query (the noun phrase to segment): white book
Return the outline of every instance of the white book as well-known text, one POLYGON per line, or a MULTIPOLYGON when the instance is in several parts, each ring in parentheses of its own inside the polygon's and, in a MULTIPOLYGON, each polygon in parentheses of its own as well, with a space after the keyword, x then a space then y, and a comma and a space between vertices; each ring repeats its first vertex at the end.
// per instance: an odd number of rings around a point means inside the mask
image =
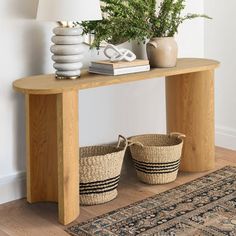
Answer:
POLYGON ((138 66, 125 68, 111 69, 103 69, 95 68, 91 66, 89 68, 89 72, 91 73, 107 75, 120 75, 134 73, 150 71, 150 65, 146 65, 144 66, 138 66))
POLYGON ((108 60, 99 61, 93 62, 91 62, 91 67, 101 69, 107 70, 112 69, 129 68, 129 67, 142 66, 149 65, 149 61, 147 60, 135 59, 137 60, 135 60, 131 62, 124 61, 112 62, 108 60))

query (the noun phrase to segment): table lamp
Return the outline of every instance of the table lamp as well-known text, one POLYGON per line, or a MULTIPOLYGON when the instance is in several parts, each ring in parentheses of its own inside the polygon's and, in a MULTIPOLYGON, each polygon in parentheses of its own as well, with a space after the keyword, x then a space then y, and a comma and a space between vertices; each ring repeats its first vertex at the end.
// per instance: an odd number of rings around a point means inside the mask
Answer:
POLYGON ((102 17, 99 0, 39 0, 38 6, 37 17, 38 20, 51 21, 59 22, 59 26, 53 29, 54 36, 52 38, 52 42, 55 44, 51 47, 51 51, 53 54, 52 59, 55 63, 54 62, 54 67, 56 70, 56 79, 75 79, 79 78, 81 73, 83 53, 84 49, 83 44, 82 29, 74 26, 73 22, 87 21, 92 20, 98 20, 102 19, 102 17))

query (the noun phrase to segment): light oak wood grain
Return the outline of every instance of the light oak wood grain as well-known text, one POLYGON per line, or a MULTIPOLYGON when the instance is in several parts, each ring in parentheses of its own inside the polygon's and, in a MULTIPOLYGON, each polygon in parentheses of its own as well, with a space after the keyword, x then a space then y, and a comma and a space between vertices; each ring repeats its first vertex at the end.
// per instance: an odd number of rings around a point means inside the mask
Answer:
POLYGON ((212 128, 213 106, 211 80, 209 73, 219 66, 218 62, 213 60, 188 58, 186 59, 179 59, 176 67, 164 69, 153 69, 149 72, 118 76, 110 76, 92 75, 84 71, 81 78, 77 80, 56 80, 53 75, 43 75, 30 77, 15 81, 13 85, 15 90, 26 94, 27 164, 27 198, 29 202, 48 201, 58 201, 59 217, 59 221, 63 224, 69 223, 75 219, 79 212, 79 180, 78 151, 79 147, 78 140, 78 91, 82 89, 104 86, 167 76, 167 122, 169 131, 180 131, 188 135, 184 151, 184 169, 191 171, 196 171, 207 170, 214 167, 213 155, 214 133, 212 128), (198 139, 201 140, 199 147, 195 147, 198 139), (203 100, 210 98, 204 105, 203 100), (205 112, 209 107, 209 113, 205 112), (207 158, 205 153, 209 153, 207 158), (189 160, 186 159, 189 154, 189 160), (181 112, 177 111, 177 107, 181 112), (203 121, 206 117, 207 121, 203 121), (197 98, 203 96, 203 98, 197 98))
MULTIPOLYGON (((9 236, 43 236, 41 235, 50 236, 67 236, 69 235, 59 227, 56 222, 52 223, 48 217, 43 217, 39 214, 37 209, 40 204, 29 205, 24 202, 18 202, 13 203, 12 205, 8 205, 5 210, 5 214, 0 216, 0 229, 9 236)), ((45 209, 41 208, 42 211, 47 211, 47 209, 49 214, 49 209, 45 208, 45 209)))
POLYGON ((56 111, 57 95, 48 95, 44 96, 40 95, 26 95, 26 132, 27 154, 27 200, 31 203, 42 201, 53 201, 57 202, 58 197, 57 160, 57 116, 56 111))
POLYGON ((58 187, 59 191, 58 194, 59 198, 58 202, 59 212, 59 221, 63 224, 67 224, 74 220, 79 214, 79 148, 79 144, 78 137, 79 133, 78 128, 78 95, 77 91, 70 91, 62 94, 58 95, 57 100, 57 120, 58 118, 57 127, 58 137, 57 141, 58 145, 58 187))
POLYGON ((166 78, 167 123, 167 128, 168 132, 179 132, 185 134, 186 136, 183 152, 181 163, 181 170, 188 171, 205 171, 213 169, 215 164, 214 145, 215 145, 214 138, 215 134, 214 129, 214 72, 210 70, 210 71, 199 72, 181 75, 172 76, 166 78))
MULTIPOLYGON (((65 227, 58 223, 56 219, 57 213, 57 205, 50 203, 27 204, 25 200, 20 200, 10 203, 0 205, 0 233, 3 232, 3 236, 28 236, 57 235, 63 236, 69 235, 64 232, 65 227)), ((211 172, 191 173, 181 172, 175 182, 170 184, 155 186, 146 185, 138 181, 132 170, 127 176, 122 176, 122 179, 118 189, 119 193, 117 198, 113 201, 102 205, 86 207, 81 207, 81 213, 79 218, 74 222, 81 222, 116 209, 146 198, 155 194, 168 190, 173 187, 181 185, 211 172)), ((220 148, 217 148, 216 155, 216 165, 213 171, 228 165, 236 166, 236 152, 220 148)))
POLYGON ((219 66, 219 62, 213 60, 203 59, 185 58, 183 59, 179 59, 176 67, 172 68, 158 69, 153 69, 148 72, 117 76, 109 76, 90 74, 86 71, 83 71, 80 79, 76 80, 56 80, 54 75, 43 75, 29 77, 15 81, 13 84, 14 89, 17 91, 28 94, 58 94, 64 92, 64 91, 85 89, 110 85, 130 82, 155 78, 175 75, 195 72, 202 71, 210 70, 214 69, 219 66))
POLYGON ((78 138, 78 95, 77 91, 72 91, 57 95, 26 95, 26 132, 27 154, 27 200, 31 203, 46 201, 53 202, 58 202, 59 220, 62 224, 67 224, 74 220, 79 215, 79 168, 78 151, 79 147, 78 138))

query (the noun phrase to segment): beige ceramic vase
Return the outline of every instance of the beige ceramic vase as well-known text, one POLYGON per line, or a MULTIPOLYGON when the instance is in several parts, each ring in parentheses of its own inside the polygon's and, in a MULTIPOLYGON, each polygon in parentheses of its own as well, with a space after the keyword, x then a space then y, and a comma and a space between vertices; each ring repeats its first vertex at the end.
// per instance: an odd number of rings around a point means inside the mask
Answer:
POLYGON ((175 67, 177 62, 178 48, 177 44, 174 38, 175 37, 162 37, 158 38, 152 38, 147 44, 147 55, 150 62, 151 67, 158 68, 166 68, 175 67))

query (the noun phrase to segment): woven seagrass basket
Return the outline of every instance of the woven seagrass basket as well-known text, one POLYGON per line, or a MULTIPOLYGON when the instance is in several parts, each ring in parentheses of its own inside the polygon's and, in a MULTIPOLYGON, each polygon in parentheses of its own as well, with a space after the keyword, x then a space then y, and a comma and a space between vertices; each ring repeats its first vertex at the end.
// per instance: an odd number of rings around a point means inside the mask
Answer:
POLYGON ((161 135, 155 134, 134 136, 129 139, 130 147, 131 152, 133 161, 135 166, 137 175, 139 179, 143 182, 150 184, 163 184, 175 181, 176 180, 179 168, 182 151, 183 143, 183 139, 185 135, 177 133, 172 133, 169 135, 161 135))
POLYGON ((80 205, 92 205, 101 204, 113 200, 118 195, 117 188, 120 177, 122 165, 125 153, 127 146, 127 140, 123 136, 119 136, 119 139, 117 147, 113 146, 96 146, 84 147, 80 148, 80 205), (122 143, 122 139, 124 140, 122 143))

